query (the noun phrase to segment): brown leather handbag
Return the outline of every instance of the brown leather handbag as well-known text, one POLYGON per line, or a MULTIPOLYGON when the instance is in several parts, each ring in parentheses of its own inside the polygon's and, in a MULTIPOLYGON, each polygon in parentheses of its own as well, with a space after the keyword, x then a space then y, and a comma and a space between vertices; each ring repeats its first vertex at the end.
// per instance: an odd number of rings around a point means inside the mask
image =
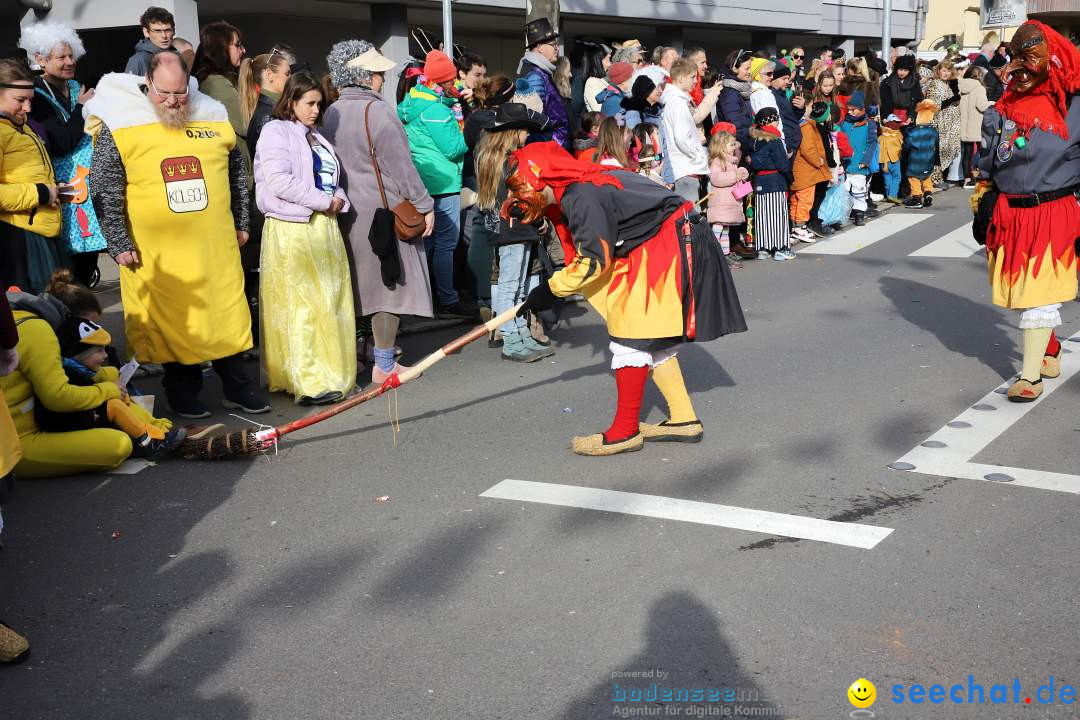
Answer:
POLYGON ((394 231, 399 240, 403 242, 409 242, 421 236, 425 229, 425 218, 408 199, 404 199, 394 207, 390 209, 384 187, 383 179, 369 125, 368 115, 374 100, 366 106, 364 116, 366 134, 371 158, 380 194, 384 208, 390 210, 394 216, 394 231))

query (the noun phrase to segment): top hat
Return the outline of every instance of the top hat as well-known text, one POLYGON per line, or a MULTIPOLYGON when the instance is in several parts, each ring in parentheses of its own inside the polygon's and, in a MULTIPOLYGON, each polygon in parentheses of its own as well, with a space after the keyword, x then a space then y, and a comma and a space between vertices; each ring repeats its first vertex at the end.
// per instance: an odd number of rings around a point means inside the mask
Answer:
POLYGON ((549 19, 545 17, 541 17, 531 21, 525 25, 526 35, 526 49, 531 48, 548 41, 556 39, 560 36, 552 27, 549 19))

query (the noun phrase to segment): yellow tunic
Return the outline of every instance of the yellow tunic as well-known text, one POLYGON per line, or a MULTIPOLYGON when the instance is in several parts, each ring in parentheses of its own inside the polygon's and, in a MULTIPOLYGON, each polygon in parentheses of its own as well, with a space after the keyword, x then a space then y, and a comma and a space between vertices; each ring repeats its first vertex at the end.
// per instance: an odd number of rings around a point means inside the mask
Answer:
POLYGON ((244 280, 231 208, 228 157, 237 140, 232 127, 226 122, 191 122, 182 130, 171 130, 158 123, 110 129, 127 174, 126 205, 130 233, 142 264, 134 270, 121 267, 120 276, 128 345, 140 362, 195 364, 232 355, 252 347, 249 311, 244 292, 244 280))

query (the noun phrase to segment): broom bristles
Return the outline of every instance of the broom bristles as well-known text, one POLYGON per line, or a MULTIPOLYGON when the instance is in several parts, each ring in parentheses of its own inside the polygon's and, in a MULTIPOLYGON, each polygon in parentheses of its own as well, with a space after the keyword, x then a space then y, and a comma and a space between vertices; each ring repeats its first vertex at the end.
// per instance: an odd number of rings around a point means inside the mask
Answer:
POLYGON ((258 430, 246 429, 227 433, 213 435, 195 440, 187 441, 182 445, 180 453, 185 459, 206 460, 219 460, 259 454, 273 445, 257 438, 258 430))

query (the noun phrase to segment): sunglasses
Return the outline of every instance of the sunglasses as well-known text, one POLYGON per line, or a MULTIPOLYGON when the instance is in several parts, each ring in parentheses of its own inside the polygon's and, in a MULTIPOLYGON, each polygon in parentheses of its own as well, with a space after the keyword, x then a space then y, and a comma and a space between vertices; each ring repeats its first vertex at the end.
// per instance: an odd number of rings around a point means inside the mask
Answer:
POLYGON ((802 54, 796 54, 792 56, 795 59, 803 59, 805 56, 802 54))

